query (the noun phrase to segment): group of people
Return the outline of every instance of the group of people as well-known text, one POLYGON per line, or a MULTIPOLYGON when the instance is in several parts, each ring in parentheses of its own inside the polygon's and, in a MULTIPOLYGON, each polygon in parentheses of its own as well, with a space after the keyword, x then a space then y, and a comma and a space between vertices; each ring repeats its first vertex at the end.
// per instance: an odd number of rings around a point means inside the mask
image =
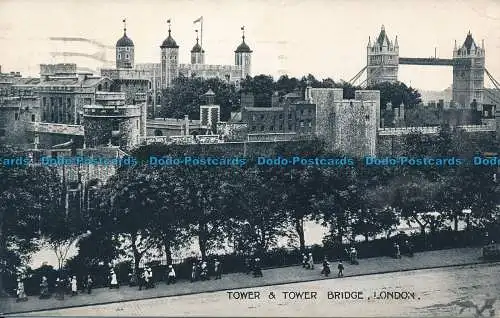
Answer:
POLYGON ((248 275, 252 273, 254 278, 255 277, 263 277, 263 275, 261 265, 261 261, 259 257, 256 257, 252 259, 248 258, 245 258, 245 273, 248 275))
MULTIPOLYGON (((302 266, 303 268, 313 270, 314 268, 314 260, 311 252, 307 256, 304 252, 302 255, 302 266)), ((331 272, 330 264, 326 256, 325 255, 322 265, 321 275, 325 275, 325 278, 329 276, 331 272)), ((337 265, 338 272, 337 276, 339 277, 343 277, 344 267, 342 260, 339 260, 338 267, 337 265)))
MULTIPOLYGON (((405 254, 410 257, 413 257, 414 253, 412 244, 407 240, 404 243, 403 247, 404 251, 405 254)), ((393 246, 393 257, 397 259, 400 259, 402 254, 400 245, 396 242, 395 242, 393 246)))
MULTIPOLYGON (((191 270, 191 282, 210 280, 210 273, 208 263, 205 261, 199 260, 197 263, 193 262, 191 270)), ((221 279, 222 270, 222 266, 221 262, 216 258, 213 263, 213 273, 216 279, 221 279)))

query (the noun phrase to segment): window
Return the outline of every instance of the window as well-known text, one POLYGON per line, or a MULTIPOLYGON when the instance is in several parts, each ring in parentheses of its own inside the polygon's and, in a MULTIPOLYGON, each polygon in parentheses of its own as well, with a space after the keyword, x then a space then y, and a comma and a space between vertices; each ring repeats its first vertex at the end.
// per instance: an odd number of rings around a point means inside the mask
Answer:
POLYGON ((129 59, 129 54, 125 54, 125 58, 128 59, 129 59))
POLYGON ((118 131, 119 129, 119 123, 118 121, 114 121, 112 125, 112 130, 114 131, 118 131))
POLYGON ((69 98, 67 98, 67 106, 71 106, 71 99, 69 98))
POLYGON ((251 129, 251 131, 256 131, 256 126, 252 126, 251 129))
POLYGON ((119 52, 118 57, 118 59, 121 59, 121 54, 119 52))
POLYGON ((273 131, 275 130, 275 127, 274 126, 270 126, 270 130, 273 131))
POLYGON ((139 120, 137 120, 136 123, 137 129, 139 129, 139 120))
POLYGON ((15 120, 19 120, 19 113, 15 113, 15 120))
POLYGON ((264 131, 264 126, 262 126, 264 125, 260 126, 260 131, 264 131))
POLYGON ((279 119, 283 119, 283 114, 280 114, 279 117, 279 119))
POLYGON ((312 121, 309 121, 308 123, 308 127, 312 127, 312 121))
POLYGON ((283 126, 281 123, 279 126, 279 130, 282 131, 283 130, 283 126))
POLYGON ((252 118, 253 121, 256 121, 256 115, 253 115, 252 118))
POLYGON ((288 130, 291 131, 293 130, 293 128, 291 124, 288 125, 288 130))
POLYGON ((290 112, 288 115, 288 119, 292 119, 292 115, 290 112))
POLYGON ((261 114, 260 117, 260 118, 262 121, 265 117, 265 115, 261 114))
POLYGON ((48 98, 44 97, 42 99, 42 105, 45 107, 47 104, 47 99, 48 98))
POLYGON ((35 122, 36 117, 33 113, 31 116, 31 121, 34 122, 35 122))

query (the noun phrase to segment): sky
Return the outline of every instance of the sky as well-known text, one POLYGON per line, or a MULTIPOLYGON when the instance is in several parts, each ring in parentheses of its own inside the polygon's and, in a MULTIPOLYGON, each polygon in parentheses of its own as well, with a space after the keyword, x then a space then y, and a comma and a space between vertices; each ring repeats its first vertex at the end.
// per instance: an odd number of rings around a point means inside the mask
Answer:
MULTIPOLYGON (((127 18, 127 33, 135 43, 136 63, 159 62, 160 45, 167 35, 167 20, 172 19, 172 34, 180 48, 180 63, 189 63, 191 49, 195 42, 195 30, 200 26, 192 22, 203 15, 203 42, 207 64, 234 64, 234 49, 241 43, 241 26, 245 26, 246 39, 253 52, 252 75, 267 74, 277 77, 282 71, 292 76, 301 76, 310 73, 319 79, 330 77, 336 80, 351 80, 366 64, 366 47, 369 35, 374 39, 383 24, 392 41, 397 34, 401 57, 434 57, 435 47, 439 58, 451 58, 455 40, 462 45, 469 30, 479 45, 484 38, 486 51, 486 68, 500 81, 500 1, 494 0, 305 0, 140 0, 104 1, 92 0, 0 0, 0 64, 3 72, 18 71, 25 75, 37 76, 40 64, 55 62, 77 62, 78 66, 96 69, 103 64, 87 58, 52 58, 49 52, 58 51, 86 52, 90 54, 99 53, 100 49, 87 43, 68 43, 49 41, 48 37, 86 37, 113 47, 123 33, 123 19, 127 18)), ((398 79, 421 90, 443 90, 452 84, 452 67, 440 66, 413 66, 401 65, 398 79)), ((114 49, 108 49, 106 59, 114 60, 114 49)))

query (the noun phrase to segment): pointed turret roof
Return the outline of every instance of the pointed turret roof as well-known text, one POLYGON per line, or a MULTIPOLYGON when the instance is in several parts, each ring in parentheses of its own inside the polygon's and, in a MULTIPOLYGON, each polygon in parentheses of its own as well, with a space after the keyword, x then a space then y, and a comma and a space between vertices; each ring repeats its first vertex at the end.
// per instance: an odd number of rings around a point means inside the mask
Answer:
POLYGON ((171 31, 169 27, 168 34, 168 36, 163 42, 161 46, 161 48, 179 48, 179 47, 176 42, 171 35, 171 31))
POLYGON ((125 23, 126 21, 125 19, 123 20, 124 26, 124 33, 122 37, 117 41, 116 46, 117 47, 134 47, 134 44, 132 40, 127 36, 126 31, 126 29, 127 31, 125 23))
POLYGON ((197 37, 196 39, 196 43, 193 47, 191 51, 191 53, 204 53, 204 51, 199 43, 199 39, 197 37))
POLYGON ((235 51, 235 53, 252 53, 252 51, 249 47, 245 42, 244 27, 241 27, 242 33, 243 31, 242 38, 242 42, 237 48, 235 51))
POLYGON ((377 39, 377 43, 381 46, 384 46, 385 43, 388 47, 390 45, 390 41, 386 33, 384 25, 382 25, 380 34, 379 35, 377 39))

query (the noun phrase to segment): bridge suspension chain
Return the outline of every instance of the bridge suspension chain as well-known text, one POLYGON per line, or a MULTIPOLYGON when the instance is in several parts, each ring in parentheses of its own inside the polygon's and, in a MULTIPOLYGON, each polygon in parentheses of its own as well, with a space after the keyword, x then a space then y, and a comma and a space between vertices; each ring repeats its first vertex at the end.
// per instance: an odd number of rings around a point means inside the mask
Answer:
POLYGON ((497 90, 500 90, 500 84, 491 74, 486 68, 485 71, 485 72, 490 80, 493 84, 497 90))
POLYGON ((367 68, 367 66, 364 66, 351 80, 350 79, 348 83, 352 85, 354 85, 354 84, 362 75, 367 68))

